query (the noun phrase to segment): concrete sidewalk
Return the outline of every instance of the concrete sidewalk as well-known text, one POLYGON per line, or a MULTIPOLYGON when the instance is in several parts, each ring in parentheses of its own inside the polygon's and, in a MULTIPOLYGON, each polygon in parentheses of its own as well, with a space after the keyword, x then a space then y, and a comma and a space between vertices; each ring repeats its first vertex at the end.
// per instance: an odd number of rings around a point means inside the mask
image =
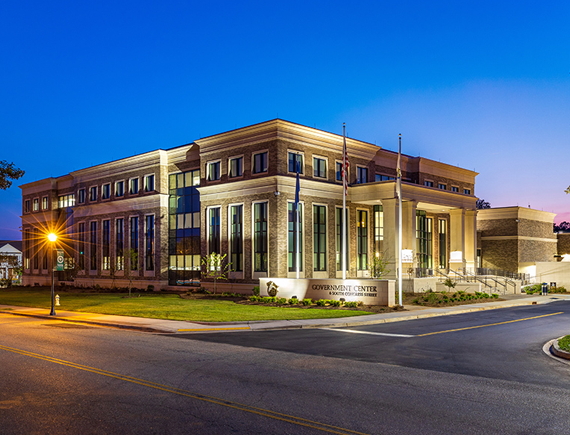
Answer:
POLYGON ((222 323, 210 323, 166 320, 145 318, 64 311, 56 310, 56 316, 50 316, 47 309, 0 305, 0 313, 39 318, 52 321, 61 321, 157 333, 195 333, 225 331, 254 331, 299 328, 346 327, 394 322, 496 309, 518 306, 549 303, 564 300, 570 300, 570 295, 528 296, 524 294, 502 296, 503 301, 481 303, 441 308, 429 308, 410 305, 405 307, 407 311, 401 311, 363 316, 328 319, 284 320, 222 323))

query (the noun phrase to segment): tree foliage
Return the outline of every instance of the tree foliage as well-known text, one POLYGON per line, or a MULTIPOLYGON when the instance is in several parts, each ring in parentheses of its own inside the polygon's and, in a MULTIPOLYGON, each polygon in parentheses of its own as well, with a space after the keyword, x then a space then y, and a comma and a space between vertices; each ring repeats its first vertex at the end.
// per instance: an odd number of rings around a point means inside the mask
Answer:
POLYGON ((24 170, 15 167, 13 163, 9 163, 4 160, 0 162, 0 189, 5 190, 9 188, 12 184, 11 180, 15 180, 20 178, 25 174, 24 170))
POLYGON ((559 224, 554 223, 553 226, 553 232, 570 232, 570 223, 566 221, 564 221, 559 224))
POLYGON ((479 209, 490 209, 491 207, 490 203, 486 201, 483 199, 478 199, 476 203, 476 208, 479 209))

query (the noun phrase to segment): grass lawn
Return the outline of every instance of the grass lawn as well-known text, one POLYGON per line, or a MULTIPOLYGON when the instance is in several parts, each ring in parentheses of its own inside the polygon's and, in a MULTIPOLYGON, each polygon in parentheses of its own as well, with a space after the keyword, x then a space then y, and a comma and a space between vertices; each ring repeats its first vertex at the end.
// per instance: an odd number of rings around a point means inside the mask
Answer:
MULTIPOLYGON (((163 319, 192 321, 215 322, 270 320, 291 320, 344 317, 366 315, 371 313, 360 311, 325 309, 312 309, 271 307, 237 304, 231 301, 203 299, 194 300, 181 298, 173 294, 135 293, 141 297, 128 298, 126 293, 79 293, 57 290, 56 294, 60 295, 60 310, 163 319)), ((51 305, 50 288, 13 288, 11 289, 0 289, 0 304, 42 308, 49 309, 51 305)))

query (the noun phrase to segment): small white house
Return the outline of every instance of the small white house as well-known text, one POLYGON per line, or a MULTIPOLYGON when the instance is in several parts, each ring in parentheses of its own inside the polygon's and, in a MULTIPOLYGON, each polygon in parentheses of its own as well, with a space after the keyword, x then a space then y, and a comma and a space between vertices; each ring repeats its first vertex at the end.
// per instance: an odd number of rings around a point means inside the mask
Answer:
POLYGON ((12 279, 13 281, 18 279, 18 275, 14 272, 14 268, 22 264, 22 241, 0 241, 0 279, 12 279))

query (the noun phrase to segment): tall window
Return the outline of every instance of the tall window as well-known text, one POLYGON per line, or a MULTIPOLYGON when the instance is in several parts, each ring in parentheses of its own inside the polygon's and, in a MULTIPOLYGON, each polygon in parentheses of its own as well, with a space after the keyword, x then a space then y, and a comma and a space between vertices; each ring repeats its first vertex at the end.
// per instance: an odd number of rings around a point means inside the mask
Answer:
POLYGON ((439 219, 439 226, 438 230, 439 234, 439 269, 447 269, 447 221, 443 219, 439 219))
POLYGON ((268 205, 265 201, 264 203, 255 203, 254 206, 254 272, 267 272, 268 254, 267 225, 268 205))
POLYGON ((231 158, 229 161, 229 177, 232 178, 237 177, 241 177, 243 174, 243 157, 234 157, 236 158, 231 158))
POLYGON ((198 190, 200 183, 200 170, 193 170, 182 173, 170 174, 169 180, 169 285, 198 285, 201 271, 200 256, 201 252, 200 243, 201 228, 200 197, 198 190))
POLYGON ((124 181, 120 181, 115 183, 115 196, 118 197, 122 197, 124 194, 124 181))
POLYGON ((48 268, 48 252, 52 254, 53 256, 53 252, 50 251, 52 250, 45 249, 48 247, 44 247, 44 249, 42 249, 43 264, 42 265, 43 270, 47 270, 48 268))
POLYGON ((220 207, 210 208, 208 211, 208 220, 209 240, 208 238, 209 246, 209 253, 214 253, 221 254, 221 242, 220 237, 221 233, 220 226, 220 207))
POLYGON ((427 187, 434 187, 434 182, 432 181, 424 181, 424 185, 427 187))
POLYGON ((220 161, 216 161, 214 162, 209 162, 207 166, 207 171, 208 181, 212 181, 219 180, 220 178, 220 169, 221 163, 220 161))
POLYGON ((102 228, 103 231, 102 236, 102 270, 110 270, 110 220, 104 220, 102 223, 103 227, 102 228))
POLYGON ((374 216, 373 215, 374 225, 374 254, 376 255, 383 252, 383 240, 384 236, 383 231, 383 207, 380 205, 375 205, 373 210, 374 216))
POLYGON ((336 181, 342 181, 342 162, 337 161, 335 166, 336 170, 336 181))
POLYGON ((35 198, 33 201, 33 211, 39 211, 39 198, 35 198))
POLYGON ((97 222, 90 222, 90 270, 94 271, 97 270, 97 222))
POLYGON ((362 167, 357 167, 357 184, 363 184, 368 182, 368 168, 362 167))
POLYGON ((89 200, 93 202, 96 201, 97 201, 97 188, 96 186, 89 188, 89 200))
MULTIPOLYGON (((347 240, 349 239, 348 224, 348 215, 349 211, 347 207, 344 220, 343 217, 342 208, 336 208, 336 266, 337 270, 342 270, 343 254, 343 244, 344 244, 342 232, 343 221, 346 229, 347 240)), ((348 270, 349 258, 349 250, 347 249, 346 253, 346 257, 347 263, 345 266, 345 270, 348 270)))
POLYGON ((416 210, 416 230, 417 248, 419 267, 423 269, 430 269, 433 267, 432 246, 432 235, 433 237, 432 225, 433 219, 426 217, 426 212, 421 210, 416 210))
POLYGON ((24 211, 25 213, 29 213, 30 211, 30 200, 25 200, 24 203, 24 211))
POLYGON ((299 217, 295 211, 295 203, 288 203, 288 268, 289 272, 296 272, 297 268, 297 218, 299 223, 298 228, 299 233, 298 237, 299 243, 299 270, 303 272, 303 204, 299 203, 299 217))
POLYGON ((36 228, 33 230, 34 234, 34 240, 33 245, 34 243, 33 254, 33 268, 35 269, 39 269, 39 242, 40 238, 39 233, 39 229, 36 228))
POLYGON ((85 189, 80 189, 78 192, 78 203, 82 204, 85 203, 85 197, 86 199, 85 193, 85 189))
POLYGON ((130 220, 130 270, 134 271, 138 270, 138 263, 139 241, 139 222, 138 217, 131 217, 130 220))
POLYGON ((124 237, 123 233, 124 227, 124 220, 121 218, 116 220, 116 238, 115 242, 116 246, 115 245, 116 265, 116 270, 124 270, 124 237))
POLYGON ((367 258, 368 260, 368 234, 367 230, 368 222, 368 211, 362 210, 357 210, 357 270, 366 270, 368 267, 367 258))
POLYGON ((137 194, 139 191, 139 180, 138 178, 134 178, 130 180, 129 193, 132 194, 137 194))
POLYGON ((231 224, 230 233, 230 258, 232 271, 243 272, 243 206, 241 205, 230 206, 230 220, 231 224))
POLYGON ((314 254, 313 263, 314 271, 327 271, 326 238, 326 206, 313 205, 313 240, 314 254))
POLYGON ((104 184, 102 187, 102 193, 101 198, 104 199, 109 199, 110 197, 111 187, 109 183, 108 184, 104 184))
POLYGON ((146 229, 145 238, 145 270, 150 271, 154 271, 154 238, 155 224, 154 215, 147 215, 145 218, 145 231, 146 229))
POLYGON ((289 152, 288 155, 288 171, 296 173, 297 172, 297 168, 296 163, 300 164, 299 165, 299 170, 300 174, 303 174, 304 172, 303 156, 304 155, 293 152, 289 152))
POLYGON ((267 172, 267 152, 264 152, 260 153, 254 154, 253 159, 253 173, 260 173, 267 172))
POLYGON ((150 175, 145 176, 145 183, 144 188, 145 192, 150 192, 155 190, 155 181, 154 174, 150 175))
POLYGON ((30 251, 31 253, 30 246, 31 240, 30 235, 30 231, 28 230, 24 230, 24 268, 29 270, 30 266, 30 251))
POLYGON ((42 208, 43 210, 47 210, 48 208, 48 197, 43 197, 42 200, 42 208))
POLYGON ((81 271, 85 268, 85 257, 84 253, 85 247, 85 223, 81 222, 78 226, 78 266, 81 271))
POLYGON ((314 177, 322 178, 326 178, 327 177, 326 160, 322 158, 314 157, 313 160, 314 177))

